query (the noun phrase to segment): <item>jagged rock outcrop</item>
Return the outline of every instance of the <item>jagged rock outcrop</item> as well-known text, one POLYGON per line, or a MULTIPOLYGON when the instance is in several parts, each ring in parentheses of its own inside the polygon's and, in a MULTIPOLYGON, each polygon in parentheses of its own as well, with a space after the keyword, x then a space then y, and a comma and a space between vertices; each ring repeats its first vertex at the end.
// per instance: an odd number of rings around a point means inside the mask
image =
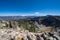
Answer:
POLYGON ((45 32, 41 33, 34 33, 27 31, 21 30, 23 31, 19 30, 7 29, 0 29, 0 40, 60 40, 60 36, 56 34, 59 34, 57 32, 53 33, 49 32, 51 33, 43 33, 45 32))

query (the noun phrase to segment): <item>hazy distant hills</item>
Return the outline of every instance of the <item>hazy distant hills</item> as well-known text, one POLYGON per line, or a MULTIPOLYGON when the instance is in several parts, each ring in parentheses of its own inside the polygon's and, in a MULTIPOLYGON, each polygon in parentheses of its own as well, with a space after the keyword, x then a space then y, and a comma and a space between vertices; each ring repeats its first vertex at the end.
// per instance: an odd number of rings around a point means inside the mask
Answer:
POLYGON ((30 19, 30 21, 36 21, 40 24, 42 24, 48 26, 53 26, 60 27, 60 16, 53 16, 47 15, 49 16, 0 16, 0 20, 17 20, 18 21, 19 20, 20 22, 20 19, 24 19, 22 20, 27 19, 25 20, 30 19))
POLYGON ((36 16, 0 16, 0 20, 16 20, 23 19, 30 18, 34 18, 36 16))

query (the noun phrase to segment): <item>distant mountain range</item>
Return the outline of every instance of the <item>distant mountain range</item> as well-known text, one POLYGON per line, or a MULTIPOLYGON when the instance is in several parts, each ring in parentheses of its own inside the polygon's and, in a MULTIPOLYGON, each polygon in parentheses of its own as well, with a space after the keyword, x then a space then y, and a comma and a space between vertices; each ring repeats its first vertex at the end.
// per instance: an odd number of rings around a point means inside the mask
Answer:
POLYGON ((17 20, 21 19, 32 18, 37 17, 35 16, 0 16, 0 20, 17 20))
POLYGON ((30 21, 36 21, 40 24, 42 24, 48 26, 53 26, 60 27, 60 16, 53 16, 50 15, 46 16, 0 16, 0 20, 17 20, 17 21, 21 19, 30 19, 30 21))

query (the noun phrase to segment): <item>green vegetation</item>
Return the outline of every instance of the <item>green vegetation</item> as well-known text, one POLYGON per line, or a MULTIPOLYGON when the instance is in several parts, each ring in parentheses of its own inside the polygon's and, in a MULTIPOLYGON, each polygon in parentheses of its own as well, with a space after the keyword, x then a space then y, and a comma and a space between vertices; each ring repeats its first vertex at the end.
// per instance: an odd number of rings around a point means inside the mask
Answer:
POLYGON ((20 19, 19 23, 18 23, 20 28, 22 28, 22 26, 25 30, 29 30, 31 32, 36 32, 36 30, 37 32, 36 27, 33 21, 29 21, 26 19, 20 19))

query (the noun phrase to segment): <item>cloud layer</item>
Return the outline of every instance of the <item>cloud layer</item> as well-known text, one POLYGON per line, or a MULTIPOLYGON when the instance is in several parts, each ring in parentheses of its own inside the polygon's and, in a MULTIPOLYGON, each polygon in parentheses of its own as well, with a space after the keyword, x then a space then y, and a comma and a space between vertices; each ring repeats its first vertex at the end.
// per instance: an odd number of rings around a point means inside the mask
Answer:
POLYGON ((55 14, 57 13, 45 13, 36 12, 32 13, 1 13, 0 16, 41 16, 52 15, 59 15, 60 17, 60 14, 59 13, 55 14))

